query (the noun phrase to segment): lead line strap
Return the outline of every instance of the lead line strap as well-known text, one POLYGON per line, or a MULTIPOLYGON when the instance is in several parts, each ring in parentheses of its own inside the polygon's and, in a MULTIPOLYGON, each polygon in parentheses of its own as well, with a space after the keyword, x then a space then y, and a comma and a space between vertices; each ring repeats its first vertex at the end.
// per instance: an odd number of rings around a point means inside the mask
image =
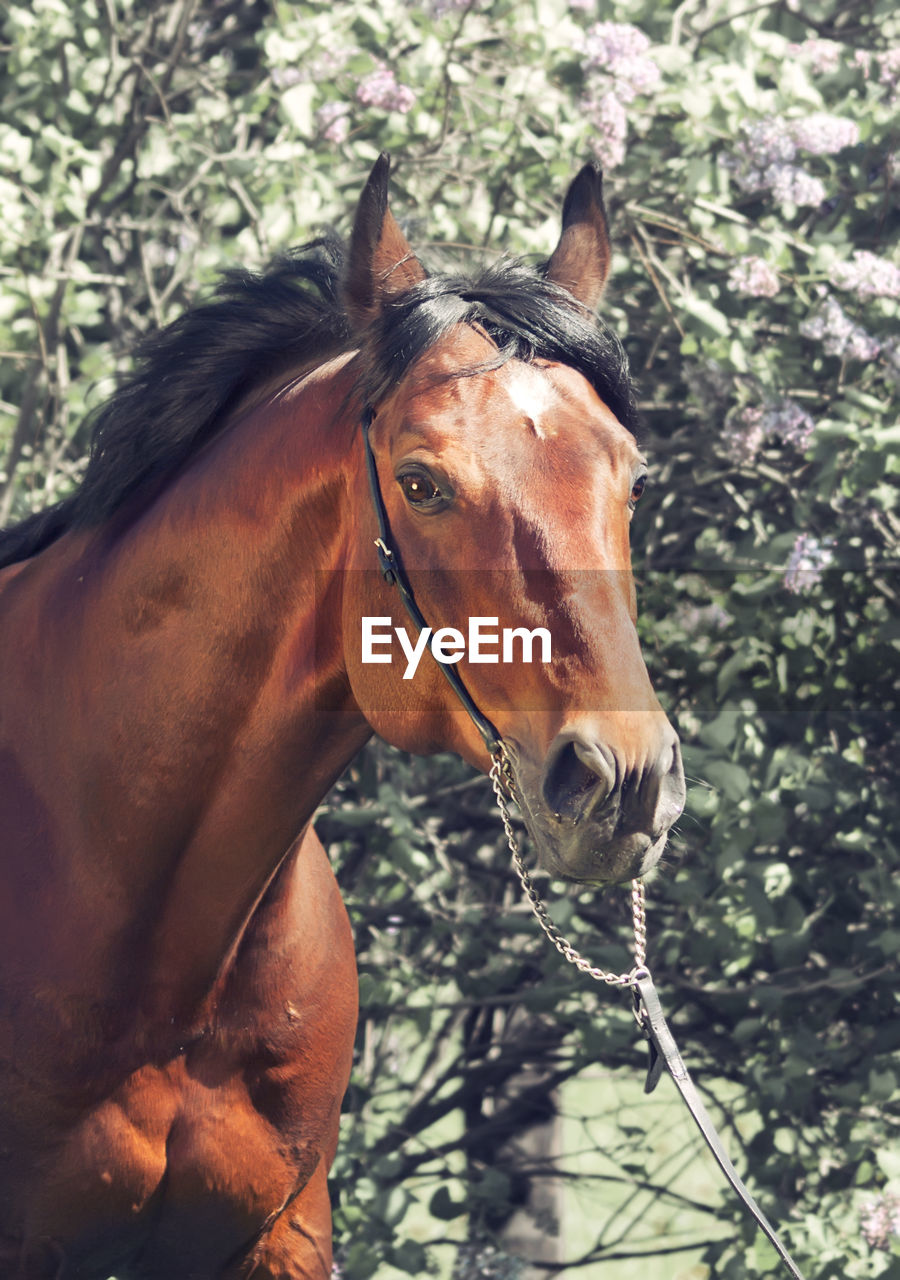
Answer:
MULTIPOLYGON (((804 1280, 801 1272, 735 1169, 724 1149, 710 1117, 683 1062, 674 1039, 664 1017, 652 979, 648 976, 635 976, 634 985, 639 993, 645 1016, 642 1023, 652 1045, 664 1063, 709 1148, 734 1190, 772 1244, 795 1280, 804 1280)), ((651 1064, 647 1092, 655 1085, 654 1068, 651 1064)))

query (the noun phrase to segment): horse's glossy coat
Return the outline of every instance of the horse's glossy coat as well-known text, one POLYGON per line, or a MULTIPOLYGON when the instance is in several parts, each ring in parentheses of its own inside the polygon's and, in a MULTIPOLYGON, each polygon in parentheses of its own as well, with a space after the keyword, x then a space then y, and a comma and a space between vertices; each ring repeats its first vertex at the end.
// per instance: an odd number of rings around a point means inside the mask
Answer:
POLYGON ((0 912, 0 1276, 24 1280, 250 1277, 295 1280, 331 1275, 330 1218, 326 1184, 352 1052, 357 997, 352 939, 335 881, 309 820, 329 787, 373 730, 410 751, 454 750, 482 769, 488 762, 480 739, 430 658, 407 683, 401 668, 360 662, 361 616, 404 615, 372 564, 375 529, 358 429, 364 401, 376 408, 372 437, 393 535, 430 624, 461 626, 469 615, 498 616, 500 626, 550 626, 555 646, 551 665, 464 666, 467 687, 510 744, 529 827, 549 868, 585 881, 629 878, 655 863, 684 794, 676 739, 653 695, 637 645, 628 546, 629 499, 644 467, 634 440, 618 419, 631 400, 613 345, 595 347, 585 311, 599 297, 609 261, 598 176, 587 168, 572 186, 547 281, 513 267, 484 286, 427 280, 386 207, 387 163, 379 162, 362 197, 343 279, 343 309, 331 300, 336 274, 316 266, 324 300, 299 349, 285 349, 277 320, 253 316, 253 283, 240 304, 259 324, 248 375, 221 391, 230 368, 216 331, 232 313, 212 305, 152 352, 148 368, 109 407, 81 496, 7 534, 0 556, 0 798, 3 888, 0 912), (127 426, 146 415, 173 419, 171 439, 128 442, 127 426), (206 320, 219 366, 202 347, 206 320), (209 381, 193 386, 192 359, 209 381), (155 387, 165 369, 175 388, 155 387))

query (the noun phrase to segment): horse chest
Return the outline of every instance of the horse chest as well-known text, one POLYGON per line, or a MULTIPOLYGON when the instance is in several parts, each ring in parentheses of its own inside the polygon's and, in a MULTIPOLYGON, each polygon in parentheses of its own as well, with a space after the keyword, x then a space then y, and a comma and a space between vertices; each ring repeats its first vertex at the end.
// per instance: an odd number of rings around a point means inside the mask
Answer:
POLYGON ((173 1042, 171 1031, 149 1040, 142 1064, 117 1074, 114 1065, 121 1050, 98 1048, 93 1080, 83 1074, 79 1093, 69 1092, 54 1110, 49 1088, 40 1097, 23 1094, 18 1131, 9 1145, 19 1155, 4 1168, 0 1152, 0 1263, 5 1239, 17 1259, 27 1259, 29 1277, 78 1275, 79 1280, 138 1280, 142 1277, 218 1276, 229 1259, 247 1249, 318 1170, 330 1164, 336 1142, 340 1104, 349 1070, 356 1010, 354 957, 346 919, 322 848, 310 831, 286 864, 251 923, 218 998, 210 1030, 173 1042), (309 911, 321 922, 341 906, 340 946, 311 946, 309 911))
POLYGON ((256 1059, 244 1047, 195 1045, 163 1067, 146 1066, 133 1073, 118 1089, 59 1134, 45 1133, 25 1177, 20 1160, 0 1173, 0 1240, 15 1241, 18 1258, 27 1260, 28 1276, 70 1275, 103 1280, 114 1271, 119 1277, 201 1275, 217 1275, 231 1256, 246 1248, 294 1193, 303 1187, 322 1159, 329 1159, 337 1090, 305 1077, 300 1064, 256 1059))

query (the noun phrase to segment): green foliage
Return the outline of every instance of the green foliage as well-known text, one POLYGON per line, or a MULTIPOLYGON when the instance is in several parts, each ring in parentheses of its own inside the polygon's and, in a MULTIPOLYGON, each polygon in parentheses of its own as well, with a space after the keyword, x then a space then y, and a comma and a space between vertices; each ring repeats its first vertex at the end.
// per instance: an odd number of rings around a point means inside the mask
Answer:
MULTIPOLYGON (((652 677, 683 738, 690 798, 666 868, 651 886, 650 962, 694 1075, 722 1102, 738 1162, 812 1279, 898 1276, 898 1234, 885 1207, 900 1190, 894 972, 900 929, 897 917, 897 481, 898 255, 898 21, 890 2, 746 5, 738 0, 617 0, 598 11, 557 0, 522 3, 226 3, 12 0, 5 8, 0 95, 0 426, 6 518, 46 504, 78 480, 87 444, 86 420, 141 333, 181 311, 229 263, 256 263, 332 221, 343 228, 373 158, 384 148, 395 157, 395 207, 425 259, 477 261, 484 246, 540 257, 554 244, 564 184, 591 151, 603 156, 616 257, 605 313, 621 334, 640 382, 653 484, 633 525, 644 647, 652 677), (592 66, 585 33, 600 19, 639 27, 660 77, 637 86, 610 63, 592 66), (756 126, 782 147, 779 172, 763 164, 756 126), (841 118, 847 145, 831 146, 821 114, 841 118)), ((454 1279, 516 1273, 516 1259, 486 1249, 545 1176, 575 1168, 566 1151, 539 1161, 515 1143, 597 1069, 636 1073, 643 1064, 627 1000, 581 982, 542 941, 512 882, 487 787, 454 759, 411 760, 375 745, 348 772, 321 817, 356 928, 363 994, 358 1056, 333 1183, 340 1265, 348 1280, 449 1269, 446 1241, 472 1241, 457 1257, 454 1279)), ((697 1276, 776 1276, 775 1257, 731 1203, 659 1179, 653 1194, 692 1213, 697 1276)), ((590 1277, 650 1276, 654 1244, 611 1207, 577 1259, 562 1241, 560 1270, 590 1277)), ((555 912, 574 943, 596 963, 622 968, 628 929, 624 894, 562 897, 555 912)), ((622 1193, 646 1173, 647 1141, 623 1128, 607 1143, 622 1193)))

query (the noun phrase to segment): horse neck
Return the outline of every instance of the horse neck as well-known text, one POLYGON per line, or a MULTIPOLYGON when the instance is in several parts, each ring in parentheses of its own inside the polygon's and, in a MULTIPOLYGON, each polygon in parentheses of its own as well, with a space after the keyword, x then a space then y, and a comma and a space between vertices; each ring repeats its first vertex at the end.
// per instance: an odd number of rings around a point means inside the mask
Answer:
POLYGON ((339 568, 347 556, 349 490, 359 472, 352 414, 338 411, 351 386, 346 363, 333 362, 231 424, 141 511, 123 513, 98 534, 71 534, 33 563, 31 625, 43 637, 28 723, 53 727, 26 737, 18 756, 32 791, 47 798, 57 834, 47 852, 50 909, 65 919, 53 951, 61 966, 83 928, 96 939, 94 980, 140 962, 140 999, 161 1017, 195 1008, 223 970, 250 915, 292 843, 330 786, 371 732, 351 697, 342 665, 339 568))

